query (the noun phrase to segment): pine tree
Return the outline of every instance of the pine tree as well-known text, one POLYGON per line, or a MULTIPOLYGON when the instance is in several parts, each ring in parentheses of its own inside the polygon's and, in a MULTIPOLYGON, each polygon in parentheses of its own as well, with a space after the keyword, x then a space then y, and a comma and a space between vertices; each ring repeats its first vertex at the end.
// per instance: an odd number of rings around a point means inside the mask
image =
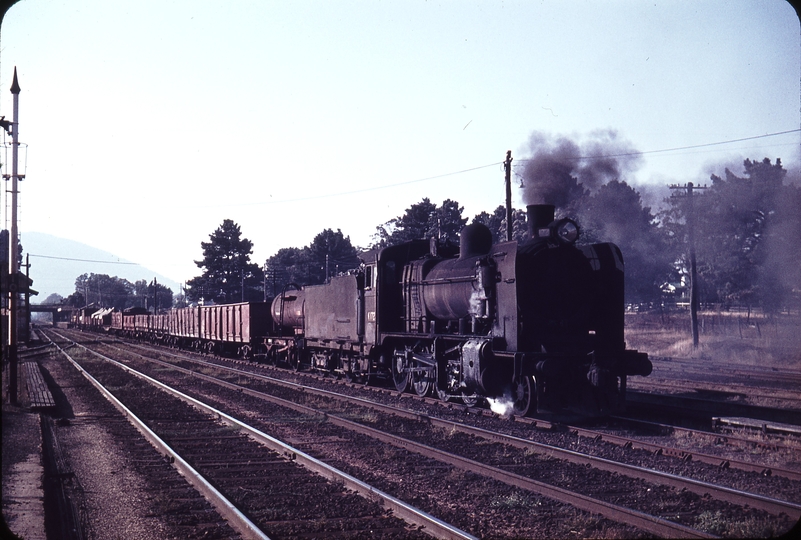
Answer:
POLYGON ((262 284, 262 274, 258 265, 250 262, 253 244, 250 240, 241 237, 241 231, 239 225, 229 219, 225 219, 222 224, 210 236, 210 242, 201 242, 204 258, 200 261, 194 261, 198 267, 204 269, 202 275, 187 281, 187 296, 193 300, 211 300, 217 303, 230 303, 243 301, 260 300, 262 295, 259 288, 262 284))

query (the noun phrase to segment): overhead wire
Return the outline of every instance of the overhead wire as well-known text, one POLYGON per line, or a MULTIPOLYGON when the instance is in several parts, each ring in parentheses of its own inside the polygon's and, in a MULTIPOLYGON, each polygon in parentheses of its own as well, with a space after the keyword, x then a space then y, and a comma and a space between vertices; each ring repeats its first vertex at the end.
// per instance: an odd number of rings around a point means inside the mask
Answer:
POLYGON ((36 257, 49 259, 64 260, 71 261, 86 262, 108 264, 131 265, 141 266, 140 263, 131 262, 115 261, 110 261, 94 260, 74 258, 62 257, 50 256, 34 254, 28 254, 32 257, 36 257))
MULTIPOLYGON (((701 148, 741 142, 788 134, 801 132, 801 128, 755 136, 729 140, 716 142, 657 150, 628 152, 616 154, 607 154, 591 156, 580 156, 564 159, 573 160, 606 159, 608 158, 629 157, 643 155, 701 148)), ((516 161, 531 161, 524 158, 516 161)))
POLYGON ((379 190, 391 188, 451 176, 482 169, 502 164, 502 162, 498 162, 489 164, 452 172, 407 181, 364 188, 349 191, 308 196, 289 199, 283 199, 271 201, 265 201, 245 203, 225 204, 208 205, 213 207, 226 206, 237 206, 235 207, 283 203, 299 202, 324 198, 350 195, 379 190))
MULTIPOLYGON (((231 206, 239 206, 282 203, 297 202, 339 196, 343 196, 381 190, 432 180, 438 179, 497 166, 503 168, 504 161, 499 161, 488 164, 437 175, 430 176, 407 181, 365 188, 343 192, 271 201, 240 204, 231 206)), ((696 149, 748 141, 782 135, 801 132, 801 128, 755 136, 716 142, 657 150, 630 152, 615 154, 592 156, 583 156, 572 158, 576 160, 626 157, 696 149)), ((63 257, 34 254, 28 254, 32 257, 60 260, 106 264, 142 266, 139 262, 108 261, 63 257)), ((516 159, 517 163, 530 161, 526 158, 516 159)), ((515 173, 516 178, 521 178, 519 174, 515 173)), ((228 205, 214 205, 218 206, 230 206, 228 205)))
MULTIPOLYGON (((225 206, 230 206, 234 207, 284 203, 302 202, 312 200, 351 195, 386 189, 432 180, 443 178, 496 166, 503 166, 503 161, 487 164, 442 174, 425 177, 407 181, 364 188, 343 192, 313 195, 288 199, 282 199, 271 201, 266 201, 217 205, 209 205, 214 207, 225 206)), ((801 128, 748 137, 702 144, 646 151, 638 151, 615 154, 588 156, 580 156, 564 159, 579 160, 603 159, 636 156, 695 149, 735 143, 801 132, 801 128)), ((514 160, 518 163, 530 161, 528 157, 514 160)))

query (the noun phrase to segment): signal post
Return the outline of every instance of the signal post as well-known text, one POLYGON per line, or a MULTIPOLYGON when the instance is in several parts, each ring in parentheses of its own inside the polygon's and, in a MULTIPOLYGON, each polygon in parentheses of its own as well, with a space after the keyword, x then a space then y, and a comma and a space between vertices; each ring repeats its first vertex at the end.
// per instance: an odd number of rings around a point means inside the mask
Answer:
MULTIPOLYGON (((15 67, 12 85, 10 90, 13 95, 13 120, 9 123, 3 120, 2 126, 10 131, 12 140, 11 207, 11 226, 9 238, 9 261, 7 273, 4 277, 4 291, 8 296, 8 342, 6 351, 8 356, 9 366, 9 401, 13 404, 17 404, 18 368, 18 356, 17 352, 18 344, 18 319, 20 286, 19 238, 17 222, 18 192, 18 186, 19 176, 18 172, 19 124, 19 98, 20 88, 15 67)), ((23 285, 27 290, 27 279, 23 285)))

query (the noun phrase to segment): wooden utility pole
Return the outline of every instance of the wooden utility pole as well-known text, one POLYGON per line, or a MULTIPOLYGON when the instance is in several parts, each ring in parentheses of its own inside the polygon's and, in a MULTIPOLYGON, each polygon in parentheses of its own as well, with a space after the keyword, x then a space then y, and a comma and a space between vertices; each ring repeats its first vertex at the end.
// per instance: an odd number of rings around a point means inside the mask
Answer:
POLYGON ((507 150, 506 159, 504 163, 505 171, 506 204, 506 212, 507 230, 506 237, 507 241, 511 241, 513 237, 513 215, 511 189, 511 165, 512 159, 511 154, 511 150, 507 150))
POLYGON ((688 230, 688 236, 690 260, 690 298, 693 347, 697 348, 699 344, 698 317, 699 295, 699 290, 697 276, 697 270, 695 244, 695 217, 693 193, 696 190, 706 189, 706 186, 695 186, 691 181, 684 186, 676 185, 670 185, 669 188, 673 190, 684 190, 684 194, 676 193, 673 194, 674 197, 686 197, 687 201, 686 217, 688 230))

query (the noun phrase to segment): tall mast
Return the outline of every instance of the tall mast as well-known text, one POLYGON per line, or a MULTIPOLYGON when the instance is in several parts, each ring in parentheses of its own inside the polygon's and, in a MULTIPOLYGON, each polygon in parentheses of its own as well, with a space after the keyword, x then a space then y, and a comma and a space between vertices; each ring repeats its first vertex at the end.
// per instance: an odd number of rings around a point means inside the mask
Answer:
POLYGON ((19 256, 18 249, 19 243, 17 221, 18 172, 19 120, 19 98, 20 88, 17 77, 17 72, 15 67, 12 85, 10 90, 13 95, 13 118, 11 126, 12 144, 12 152, 11 227, 9 239, 9 265, 8 269, 9 283, 9 314, 8 318, 9 324, 8 350, 9 358, 9 399, 12 404, 17 404, 17 380, 18 376, 17 339, 18 300, 19 296, 17 275, 19 267, 19 256))

